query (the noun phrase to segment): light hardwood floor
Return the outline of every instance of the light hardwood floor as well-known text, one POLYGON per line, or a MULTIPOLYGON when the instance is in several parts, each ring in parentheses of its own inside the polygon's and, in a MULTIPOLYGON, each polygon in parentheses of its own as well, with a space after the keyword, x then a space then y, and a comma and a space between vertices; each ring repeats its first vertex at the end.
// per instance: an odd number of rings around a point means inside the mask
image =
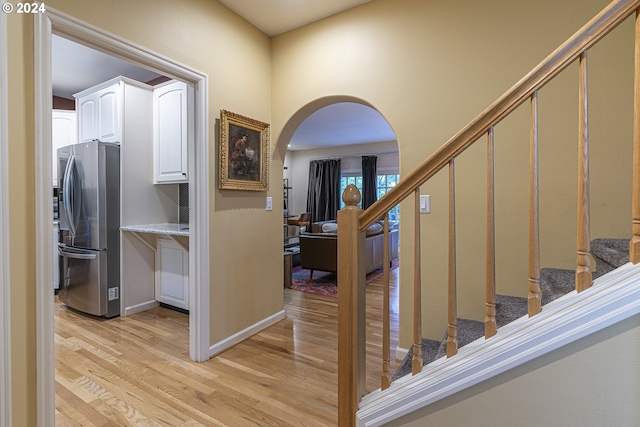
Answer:
MULTIPOLYGON (((68 309, 56 299, 55 334, 56 400, 56 426, 63 426, 315 426, 336 426, 337 420, 337 299, 284 289, 285 319, 204 363, 191 362, 188 356, 188 316, 167 309, 159 308, 123 318, 102 320, 81 315, 68 309)), ((367 392, 379 388, 381 371, 382 278, 367 285, 367 392)), ((398 302, 396 269, 391 271, 391 364, 393 372, 397 366, 394 356, 397 341, 398 302)))

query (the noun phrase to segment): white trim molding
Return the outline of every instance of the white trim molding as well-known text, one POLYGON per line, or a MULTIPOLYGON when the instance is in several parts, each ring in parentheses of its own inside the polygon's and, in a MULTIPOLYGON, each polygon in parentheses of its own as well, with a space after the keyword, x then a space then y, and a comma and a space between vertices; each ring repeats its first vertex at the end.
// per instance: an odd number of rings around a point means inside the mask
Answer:
POLYGON ((11 351, 10 270, 9 209, 7 201, 8 197, 8 80, 7 49, 7 27, 6 14, 2 13, 0 17, 0 199, 4 202, 0 203, 0 270, 1 274, 0 293, 0 427, 12 427, 11 351))
POLYGON ((36 358, 37 370, 39 374, 37 378, 37 420, 40 427, 51 425, 55 422, 55 388, 54 345, 54 300, 52 292, 53 262, 51 252, 53 245, 53 234, 51 186, 52 165, 51 154, 51 112, 52 108, 51 81, 51 22, 38 13, 34 18, 34 57, 38 58, 34 70, 35 108, 35 170, 36 258, 36 358))
POLYGON ((210 347, 210 356, 212 357, 226 350, 239 343, 282 320, 286 317, 284 309, 258 322, 215 344, 210 347))
POLYGON ((205 74, 195 76, 190 80, 194 87, 195 111, 194 117, 195 123, 195 134, 193 138, 189 138, 189 151, 195 154, 189 156, 191 181, 189 187, 189 210, 195 215, 190 215, 190 252, 193 256, 189 256, 190 340, 190 359, 199 362, 203 362, 209 359, 210 333, 210 273, 209 269, 210 253, 210 219, 209 158, 208 79, 205 74))
POLYGON ((124 308, 122 316, 129 316, 141 312, 157 307, 161 304, 156 300, 148 301, 124 308))
POLYGON ((546 305, 541 313, 531 318, 525 316, 501 328, 498 334, 489 339, 482 338, 461 348, 457 356, 448 359, 444 357, 426 366, 421 373, 414 376, 408 375, 397 380, 385 391, 374 391, 362 399, 356 417, 358 426, 381 426, 523 364, 536 358, 640 313, 640 266, 629 263, 595 280, 592 287, 578 294, 574 291, 546 305))
POLYGON ((192 360, 200 362, 208 360, 210 342, 209 299, 210 285, 209 260, 210 256, 209 225, 208 76, 178 62, 51 8, 47 7, 47 12, 34 15, 35 49, 34 61, 35 73, 35 95, 36 219, 36 254, 37 356, 38 382, 37 387, 38 409, 38 426, 53 426, 55 417, 53 303, 51 281, 53 266, 50 254, 52 243, 51 158, 51 37, 54 33, 169 77, 181 80, 193 86, 195 91, 194 136, 188 148, 192 164, 190 194, 190 252, 197 255, 190 257, 189 285, 192 302, 189 319, 190 343, 189 353, 192 360))

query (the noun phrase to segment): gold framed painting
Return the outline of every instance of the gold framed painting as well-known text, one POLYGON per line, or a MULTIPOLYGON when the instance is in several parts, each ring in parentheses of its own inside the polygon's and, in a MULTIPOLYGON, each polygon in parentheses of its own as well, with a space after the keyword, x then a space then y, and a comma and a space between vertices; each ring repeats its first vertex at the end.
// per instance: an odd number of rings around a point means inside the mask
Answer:
POLYGON ((268 191, 269 128, 269 124, 225 110, 221 110, 220 123, 220 171, 219 188, 226 190, 268 191))

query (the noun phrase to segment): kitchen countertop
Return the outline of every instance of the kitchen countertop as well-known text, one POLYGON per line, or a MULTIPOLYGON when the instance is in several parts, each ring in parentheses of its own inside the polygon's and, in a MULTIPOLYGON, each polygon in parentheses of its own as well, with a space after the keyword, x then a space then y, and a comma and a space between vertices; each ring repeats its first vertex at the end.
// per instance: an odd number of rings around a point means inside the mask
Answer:
POLYGON ((120 227, 122 231, 126 231, 142 233, 162 234, 172 236, 189 236, 189 225, 185 223, 163 223, 159 224, 147 224, 124 226, 120 227))

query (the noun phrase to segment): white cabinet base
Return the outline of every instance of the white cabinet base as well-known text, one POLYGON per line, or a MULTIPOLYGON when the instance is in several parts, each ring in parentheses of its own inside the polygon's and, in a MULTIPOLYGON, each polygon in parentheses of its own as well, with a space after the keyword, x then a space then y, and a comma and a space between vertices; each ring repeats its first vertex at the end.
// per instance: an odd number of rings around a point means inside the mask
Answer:
POLYGON ((156 278, 155 282, 156 290, 156 300, 162 303, 187 310, 189 309, 188 280, 188 271, 189 267, 188 252, 185 251, 170 238, 158 236, 157 240, 156 259, 156 278))

